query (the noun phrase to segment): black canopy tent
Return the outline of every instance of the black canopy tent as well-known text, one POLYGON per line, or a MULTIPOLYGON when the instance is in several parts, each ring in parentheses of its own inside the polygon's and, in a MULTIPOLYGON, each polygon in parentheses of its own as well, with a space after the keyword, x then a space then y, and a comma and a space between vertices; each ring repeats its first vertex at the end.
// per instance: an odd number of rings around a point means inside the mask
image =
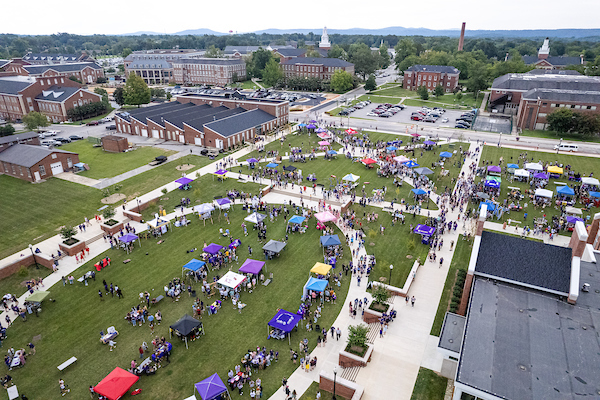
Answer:
POLYGON ((182 318, 180 318, 177 322, 170 326, 170 336, 171 338, 173 333, 180 338, 184 340, 186 344, 186 348, 188 348, 188 337, 194 338, 201 333, 204 334, 203 326, 202 322, 195 319, 186 313, 182 318))

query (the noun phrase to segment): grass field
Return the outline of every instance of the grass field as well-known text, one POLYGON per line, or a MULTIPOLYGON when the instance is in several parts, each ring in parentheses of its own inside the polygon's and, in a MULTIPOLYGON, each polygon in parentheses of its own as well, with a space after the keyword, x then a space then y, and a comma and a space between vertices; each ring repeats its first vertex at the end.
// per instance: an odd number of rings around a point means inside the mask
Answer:
MULTIPOLYGON (((51 270, 43 266, 39 265, 37 269, 35 265, 33 265, 26 267, 22 266, 17 272, 7 277, 0 280, 0 293, 23 294, 26 290, 26 282, 32 279, 45 278, 51 273, 51 270)), ((26 253, 30 254, 29 249, 26 253)))
POLYGON ((384 88, 378 89, 369 93, 368 95, 382 96, 393 97, 413 97, 417 96, 416 92, 405 89, 402 88, 402 84, 395 85, 389 85, 384 88))
MULTIPOLYGON (((125 194, 130 199, 146 193, 181 177, 182 172, 175 168, 180 165, 189 164, 195 165, 192 171, 209 164, 214 161, 207 157, 192 155, 188 155, 171 162, 167 163, 123 181, 118 184, 120 187, 119 192, 125 194)), ((115 190, 115 185, 109 187, 112 194, 115 190)))
POLYGON ((398 104, 401 100, 401 98, 397 97, 384 96, 374 95, 365 94, 365 95, 360 96, 358 100, 361 101, 369 100, 374 103, 383 103, 398 104))
POLYGON ((82 185, 53 178, 49 178, 46 182, 35 184, 16 178, 5 175, 0 175, 0 213, 3 217, 0 232, 0 259, 27 247, 29 243, 34 244, 57 234, 57 228, 63 225, 75 225, 84 221, 84 217, 92 218, 102 205, 100 201, 102 197, 101 191, 82 185))
MULTIPOLYGON (((326 400, 333 399, 333 393, 322 390, 319 390, 319 382, 313 382, 299 399, 300 400, 316 400, 317 391, 321 393, 321 400, 326 400)), ((344 398, 336 394, 335 400, 344 400, 344 398)))
POLYGON ((411 400, 443 400, 445 393, 448 379, 436 374, 434 371, 427 369, 421 367, 412 393, 411 400))
POLYGON ((557 132, 552 131, 536 130, 523 130, 519 135, 523 136, 553 139, 563 139, 566 141, 589 142, 600 142, 600 137, 596 136, 583 136, 571 134, 561 134, 557 132))
MULTIPOLYGON (((562 164, 571 166, 572 171, 580 173, 583 176, 588 176, 592 171, 596 177, 600 172, 600 160, 599 158, 542 152, 527 151, 528 163, 533 159, 537 162, 557 162, 562 164)), ((534 208, 529 199, 523 199, 520 204, 528 203, 528 207, 524 207, 524 211, 505 213, 500 220, 492 219, 496 222, 503 222, 509 219, 521 221, 520 226, 530 225, 531 227, 534 218, 540 217, 546 214, 546 218, 549 222, 554 215, 560 215, 560 210, 553 206, 543 208, 534 208), (527 220, 524 222, 524 212, 527 212, 527 220)), ((485 146, 481 157, 480 166, 484 165, 484 160, 492 163, 489 165, 498 165, 501 156, 505 165, 508 163, 516 163, 519 159, 519 155, 526 152, 517 149, 503 148, 499 148, 495 146, 485 146)), ((509 192, 508 186, 519 187, 522 194, 525 194, 525 190, 529 189, 529 184, 525 182, 514 181, 510 182, 507 176, 502 175, 501 192, 498 202, 502 203, 509 192)), ((547 187, 548 189, 553 191, 556 196, 556 186, 555 182, 563 182, 568 184, 571 188, 573 185, 564 175, 562 179, 551 179, 547 187)), ((591 219, 598 209, 592 208, 590 212, 583 211, 584 220, 589 215, 591 219)), ((519 166, 523 166, 523 162, 519 162, 519 166)), ((577 207, 583 207, 578 202, 577 207)))
MULTIPOLYGON (((456 280, 456 275, 458 270, 467 270, 472 250, 473 240, 463 240, 462 234, 455 244, 455 250, 443 290, 434 321, 430 334, 434 336, 438 336, 440 335, 443 322, 445 315, 448 310, 453 287, 456 280)), ((449 241, 446 246, 450 245, 449 241)))
POLYGON ((148 146, 140 147, 133 151, 122 153, 116 153, 106 152, 100 147, 93 147, 93 143, 81 140, 73 142, 62 146, 61 149, 78 153, 80 161, 90 165, 90 170, 79 172, 80 175, 95 179, 112 177, 136 168, 147 164, 160 155, 168 156, 176 152, 148 146))
MULTIPOLYGON (((284 141, 276 140, 266 145, 264 152, 252 151, 239 161, 243 161, 252 158, 266 157, 266 151, 279 151, 279 155, 285 156, 286 151, 289 155, 292 147, 298 147, 303 149, 303 153, 311 152, 313 148, 318 151, 319 147, 318 142, 322 140, 314 133, 309 136, 307 133, 299 133, 297 134, 289 134, 284 137, 284 141)), ((334 144, 333 148, 341 147, 337 144, 334 144)))
MULTIPOLYGON (((10 372, 21 392, 33 399, 59 399, 58 378, 64 379, 71 389, 70 399, 88 399, 87 386, 94 385, 117 366, 127 369, 132 359, 140 361, 137 349, 145 341, 149 343, 153 337, 147 324, 138 329, 124 320, 125 314, 140 302, 138 292, 149 291, 154 298, 163 292, 163 286, 173 278, 181 276, 181 266, 199 253, 189 254, 185 250, 202 246, 204 241, 227 244, 228 240, 219 236, 217 226, 203 227, 195 219, 189 227, 175 229, 162 237, 164 241, 159 247, 156 239, 142 240, 142 248, 136 247, 130 255, 118 250, 110 250, 79 268, 73 275, 79 278, 99 257, 110 256, 113 265, 98 273, 96 281, 87 286, 80 284, 63 286, 59 284, 51 289, 51 297, 56 302, 44 302, 43 310, 39 317, 30 316, 27 322, 16 321, 8 332, 8 339, 3 342, 4 347, 22 348, 37 335, 41 338, 36 343, 37 354, 29 357, 24 367, 10 372), (113 325, 119 332, 116 349, 110 353, 108 346, 99 343, 99 332, 113 325), (103 279, 123 289, 124 299, 117 299, 105 294, 102 302, 98 295, 103 279), (55 367, 73 355, 79 358, 77 362, 61 373, 55 367), (129 264, 121 263, 126 258, 132 259, 129 264)), ((297 365, 290 362, 288 341, 267 340, 267 323, 280 307, 295 312, 298 308, 303 285, 315 261, 322 261, 322 251, 319 245, 319 233, 311 219, 307 233, 300 235, 290 235, 288 245, 280 257, 267 262, 268 272, 275 274, 272 283, 266 287, 260 285, 253 293, 242 292, 241 299, 247 305, 240 315, 227 300, 216 315, 204 315, 203 322, 206 334, 185 348, 185 344, 174 338, 170 365, 165 363, 154 376, 143 376, 134 387, 143 389, 145 399, 178 400, 188 397, 193 391, 193 384, 216 372, 226 380, 227 371, 235 366, 248 349, 264 346, 279 351, 279 360, 266 369, 254 373, 252 379, 262 378, 266 399, 280 386, 282 377, 290 375, 297 365)), ((157 306, 152 306, 151 313, 161 310, 164 322, 155 328, 155 334, 169 339, 169 327, 184 314, 192 312, 192 299, 184 292, 180 301, 174 302, 166 298, 157 306)), ((246 212, 240 209, 231 212, 232 224, 223 226, 231 229, 233 238, 241 238, 242 244, 238 251, 239 262, 232 265, 235 272, 248 255, 248 244, 254 248, 254 256, 260 259, 260 246, 252 229, 247 238, 242 235, 240 223, 246 212)), ((335 287, 339 298, 336 304, 325 303, 319 323, 328 328, 344 304, 350 278, 344 278, 342 287, 335 287)), ((292 348, 298 349, 298 342, 306 336, 312 349, 316 344, 317 332, 307 332, 301 325, 291 336, 292 348)), ((280 239, 284 236, 285 220, 281 218, 274 224, 268 223, 268 238, 280 239)), ((211 271, 208 277, 223 275, 224 271, 211 271)), ((235 399, 241 398, 236 392, 231 394, 235 399)), ((202 299, 207 305, 214 300, 202 299)))

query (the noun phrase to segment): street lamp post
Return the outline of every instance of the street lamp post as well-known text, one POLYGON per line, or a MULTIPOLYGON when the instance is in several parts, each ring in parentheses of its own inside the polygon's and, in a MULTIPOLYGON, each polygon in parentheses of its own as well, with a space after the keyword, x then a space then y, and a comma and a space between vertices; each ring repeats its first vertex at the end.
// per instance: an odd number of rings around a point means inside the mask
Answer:
POLYGON ((390 272, 389 283, 391 286, 391 282, 393 267, 393 265, 390 265, 389 268, 390 268, 390 272))
POLYGON ((335 395, 336 389, 336 382, 337 370, 337 366, 333 368, 334 378, 333 391, 333 395, 332 399, 335 400, 336 400, 336 393, 335 395))
POLYGON ((31 252, 36 268, 37 269, 39 269, 39 264, 38 266, 37 260, 35 256, 35 254, 33 250, 33 245, 31 244, 29 244, 29 248, 31 252))
POLYGON ((140 200, 141 199, 137 198, 138 212, 138 214, 142 213, 140 211, 140 200))

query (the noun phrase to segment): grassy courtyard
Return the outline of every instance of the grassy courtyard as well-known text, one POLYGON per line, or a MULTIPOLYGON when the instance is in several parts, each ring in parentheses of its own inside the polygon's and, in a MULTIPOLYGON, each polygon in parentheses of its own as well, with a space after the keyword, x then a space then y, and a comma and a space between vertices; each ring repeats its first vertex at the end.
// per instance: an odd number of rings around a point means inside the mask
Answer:
MULTIPOLYGON (((110 250, 79 268, 73 275, 78 277, 92 268, 95 261, 104 256, 112 257, 112 265, 99 273, 95 282, 63 286, 59 284, 50 289, 55 302, 45 301, 40 317, 30 316, 27 322, 16 321, 10 329, 8 339, 3 342, 4 347, 22 348, 36 336, 37 354, 29 357, 26 366, 10 371, 14 381, 18 383, 19 391, 30 398, 59 399, 58 378, 64 379, 71 389, 70 398, 87 399, 88 385, 94 385, 117 366, 127 369, 132 359, 140 361, 137 349, 143 341, 150 343, 152 336, 147 323, 139 329, 124 321, 125 314, 140 301, 137 294, 148 290, 153 298, 163 293, 163 286, 170 280, 181 275, 181 266, 200 253, 188 254, 186 250, 202 246, 204 241, 227 244, 228 240, 219 236, 217 225, 204 228, 196 219, 189 227, 175 229, 162 237, 164 242, 158 246, 156 238, 146 240, 129 255, 119 250, 110 250), (119 331, 114 352, 99 342, 99 333, 109 326, 114 326, 119 331), (122 300, 105 294, 102 302, 98 295, 103 279, 120 287, 125 295, 122 300), (55 367, 73 355, 79 359, 76 363, 60 373, 55 367), (126 258, 132 259, 128 264, 122 264, 126 258)), ((280 307, 295 312, 298 308, 303 285, 314 262, 323 261, 318 232, 312 219, 306 234, 290 235, 288 245, 279 258, 267 262, 268 273, 275 274, 272 283, 266 287, 260 285, 253 293, 242 292, 241 299, 247 305, 240 315, 227 300, 223 302, 221 310, 215 315, 204 315, 203 322, 206 335, 185 347, 184 343, 174 338, 170 365, 165 363, 154 376, 142 376, 135 386, 143 389, 144 399, 181 399, 193 394, 193 384, 215 372, 226 379, 227 371, 237 365, 247 350, 261 346, 279 351, 279 360, 266 369, 254 373, 252 379, 262 378, 266 399, 280 386, 281 378, 290 375, 297 365, 290 362, 288 341, 266 340, 268 322, 280 307)), ((155 334, 169 339, 169 326, 186 313, 192 313, 192 300, 185 292, 179 301, 173 302, 167 298, 150 309, 153 313, 160 309, 163 316, 163 323, 155 328, 155 334)), ((232 225, 220 225, 231 229, 233 238, 241 238, 242 244, 238 251, 239 262, 232 265, 235 272, 248 255, 248 244, 254 248, 253 257, 261 259, 260 245, 257 241, 255 232, 250 229, 248 238, 243 236, 239 223, 246 213, 240 209, 232 211, 232 225)), ((338 298, 336 304, 325 303, 319 323, 328 328, 344 304, 350 278, 344 278, 342 286, 335 288, 338 298)), ((311 349, 316 345, 317 332, 308 332, 301 325, 296 332, 292 332, 292 348, 298 350, 298 342, 304 337, 308 338, 311 349)), ((283 217, 273 224, 268 223, 268 238, 281 239, 284 235, 285 223, 283 217)), ((224 274, 222 270, 210 272, 209 277, 224 274)), ((202 300, 208 305, 214 298, 202 300)), ((232 392, 233 398, 241 398, 236 392, 232 392)), ((199 285, 194 285, 200 297, 199 285)))
POLYGON ((441 376, 431 370, 421 367, 412 393, 411 400, 443 400, 445 393, 448 379, 441 376))
POLYGON ((100 147, 94 147, 91 142, 80 140, 64 145, 61 149, 78 153, 80 161, 89 165, 91 170, 79 172, 79 174, 90 178, 97 179, 112 177, 136 168, 145 165, 154 160, 154 158, 160 155, 168 156, 176 152, 148 146, 140 147, 133 151, 125 153, 116 153, 106 152, 100 147))
POLYGON ((91 219, 102 205, 100 201, 102 197, 101 191, 93 188, 53 178, 49 178, 46 182, 35 184, 16 178, 5 175, 0 175, 0 214, 3 215, 0 233, 0 259, 8 256, 28 246, 44 240, 58 233, 57 229, 63 225, 75 225, 81 223, 87 215, 91 219))
POLYGON ((540 138, 555 139, 555 140, 562 139, 566 141, 589 142, 600 142, 600 136, 583 136, 576 134, 563 133, 559 133, 554 131, 546 130, 523 130, 520 134, 520 136, 524 136, 540 138))

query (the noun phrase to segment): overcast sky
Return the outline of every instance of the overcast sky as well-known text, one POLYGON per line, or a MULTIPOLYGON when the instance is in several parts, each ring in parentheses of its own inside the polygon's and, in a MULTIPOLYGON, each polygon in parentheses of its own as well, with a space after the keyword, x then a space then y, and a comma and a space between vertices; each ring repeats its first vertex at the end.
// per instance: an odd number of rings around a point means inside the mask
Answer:
POLYGON ((383 28, 393 26, 438 29, 459 29, 463 21, 467 23, 467 29, 547 29, 570 28, 599 28, 600 0, 578 0, 571 2, 560 0, 506 0, 499 2, 475 0, 430 0, 422 2, 383 1, 375 2, 352 0, 338 1, 316 0, 292 1, 258 0, 254 1, 238 0, 221 1, 193 0, 160 1, 156 0, 88 3, 77 0, 63 0, 51 6, 47 0, 28 0, 24 11, 24 2, 3 0, 1 7, 3 16, 0 28, 0 33, 31 34, 50 34, 60 32, 79 34, 120 34, 141 31, 154 31, 162 33, 173 33, 189 29, 206 28, 221 32, 232 30, 240 33, 272 28, 286 29, 291 28, 320 29, 324 26, 335 29, 360 28, 383 28))

